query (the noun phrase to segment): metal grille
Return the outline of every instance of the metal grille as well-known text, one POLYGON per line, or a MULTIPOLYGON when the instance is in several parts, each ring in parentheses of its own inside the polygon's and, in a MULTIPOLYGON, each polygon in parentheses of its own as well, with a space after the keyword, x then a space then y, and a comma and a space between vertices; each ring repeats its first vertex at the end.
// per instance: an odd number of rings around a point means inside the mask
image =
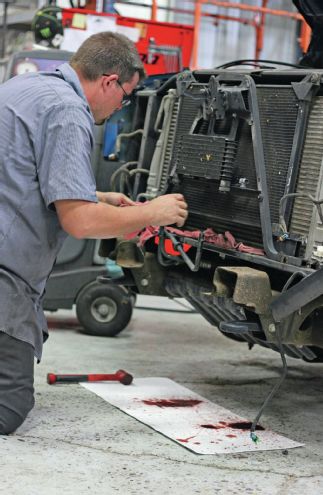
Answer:
POLYGON ((234 235, 237 240, 253 239, 254 244, 261 244, 262 240, 260 228, 256 228, 259 223, 259 215, 258 208, 253 207, 256 202, 254 192, 248 192, 237 189, 227 194, 220 194, 218 190, 219 186, 219 181, 213 181, 202 179, 194 179, 186 177, 182 180, 181 191, 184 195, 188 203, 189 211, 189 216, 185 225, 186 228, 195 229, 205 229, 211 226, 217 233, 222 233, 228 230, 234 235))
POLYGON ((163 191, 165 190, 169 174, 171 160, 174 143, 177 119, 179 107, 179 103, 177 100, 173 105, 171 120, 169 128, 169 132, 166 146, 160 182, 160 190, 163 191))
POLYGON ((258 87, 257 92, 263 144, 266 167, 266 174, 269 200, 271 212, 271 218, 272 222, 278 222, 279 218, 279 202, 285 191, 289 163, 293 142, 298 109, 297 98, 292 88, 288 87, 258 87))
MULTIPOLYGON (((238 134, 238 144, 235 160, 231 191, 225 194, 219 192, 219 182, 216 178, 205 180, 201 175, 194 177, 181 176, 180 190, 185 196, 189 206, 189 215, 186 227, 196 229, 211 227, 219 233, 229 230, 238 241, 243 241, 256 245, 262 245, 256 174, 254 163, 254 153, 250 126, 244 120, 240 126, 238 134), (246 189, 240 188, 238 184, 240 179, 246 179, 248 184, 246 189)), ((292 87, 270 86, 258 86, 257 92, 264 152, 269 200, 272 222, 278 222, 279 201, 285 190, 298 110, 296 98, 292 87)), ((182 151, 180 144, 184 136, 188 134, 196 117, 201 101, 184 96, 180 107, 173 156, 173 165, 181 161, 180 155, 182 151)), ((195 97, 199 90, 198 86, 193 93, 195 97)), ((189 153, 185 158, 186 164, 189 159, 189 153)), ((202 137, 191 135, 192 139, 202 137)), ((196 166, 194 162, 190 167, 196 166)))
POLYGON ((186 175, 192 175, 196 177, 201 177, 215 179, 219 179, 225 150, 225 139, 211 136, 197 135, 185 135, 180 138, 177 168, 178 173, 186 175))
MULTIPOLYGON (((323 111, 323 97, 315 97, 313 106, 310 113, 305 141, 299 171, 295 193, 310 194, 315 196, 318 188, 318 183, 322 164, 323 152, 323 123, 322 119, 323 111)), ((301 235, 308 236, 310 228, 314 208, 312 203, 302 198, 295 198, 290 225, 290 231, 301 235)))

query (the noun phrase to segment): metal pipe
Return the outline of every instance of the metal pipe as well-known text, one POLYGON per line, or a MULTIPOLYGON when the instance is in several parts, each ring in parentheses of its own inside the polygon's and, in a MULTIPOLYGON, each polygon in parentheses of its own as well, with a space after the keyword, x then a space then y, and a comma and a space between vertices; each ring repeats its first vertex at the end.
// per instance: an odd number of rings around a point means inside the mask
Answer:
MULTIPOLYGON (((302 15, 298 13, 281 10, 277 10, 264 7, 255 7, 245 4, 239 4, 228 2, 222 2, 215 0, 195 0, 194 3, 195 7, 197 3, 204 4, 210 4, 221 7, 241 10, 248 11, 256 13, 261 13, 293 18, 297 20, 303 20, 302 15)), ((164 6, 158 6, 157 0, 152 0, 152 3, 156 5, 156 10, 166 10, 178 13, 182 13, 192 15, 194 15, 195 10, 190 9, 186 9, 174 7, 164 6)), ((154 7, 147 4, 139 2, 133 1, 124 1, 117 2, 121 4, 139 6, 144 7, 152 9, 154 7)), ((203 13, 200 15, 206 16, 210 15, 207 13, 203 13)))
MULTIPOLYGON (((206 16, 210 15, 202 12, 202 5, 205 4, 212 4, 210 5, 226 8, 230 8, 249 12, 253 12, 257 14, 261 14, 261 18, 259 24, 255 24, 256 30, 256 46, 255 51, 256 59, 258 59, 263 45, 264 27, 265 15, 267 14, 291 18, 297 20, 304 20, 301 14, 286 11, 267 8, 267 0, 263 0, 263 7, 256 7, 244 4, 238 4, 230 2, 226 2, 215 0, 197 0, 195 5, 193 49, 192 56, 192 68, 193 70, 197 69, 199 39, 199 35, 201 20, 201 15, 206 16)), ((305 30, 302 32, 306 34, 307 38, 303 35, 300 41, 305 45, 308 39, 308 35, 305 30)))
POLYGON ((236 9, 250 12, 267 14, 285 17, 293 18, 298 20, 302 20, 303 18, 301 14, 282 10, 271 9, 266 7, 259 7, 251 6, 247 4, 238 3, 226 2, 215 0, 199 0, 199 3, 207 4, 206 3, 216 6, 225 8, 236 9))
POLYGON ((199 38, 200 26, 201 22, 201 18, 202 0, 197 0, 195 5, 194 14, 194 30, 193 39, 192 60, 192 69, 195 70, 198 66, 198 56, 199 38))
MULTIPOLYGON (((256 26, 256 41, 255 54, 255 58, 257 61, 260 57, 261 52, 263 48, 264 32, 264 30, 266 15, 265 13, 262 13, 260 17, 260 21, 259 22, 256 26)), ((262 7, 266 9, 268 1, 267 0, 263 0, 262 3, 262 7)))
POLYGON ((225 15, 219 14, 203 13, 202 15, 206 17, 210 17, 215 18, 215 23, 217 19, 222 20, 238 22, 243 24, 244 25, 249 25, 253 27, 257 27, 257 23, 253 20, 250 20, 246 18, 243 18, 225 15))
POLYGON ((157 11, 158 7, 157 4, 157 0, 152 0, 151 13, 151 20, 153 21, 157 21, 157 11))
POLYGON ((310 42, 312 30, 311 29, 304 19, 301 25, 300 36, 298 41, 301 49, 304 54, 307 50, 310 42))

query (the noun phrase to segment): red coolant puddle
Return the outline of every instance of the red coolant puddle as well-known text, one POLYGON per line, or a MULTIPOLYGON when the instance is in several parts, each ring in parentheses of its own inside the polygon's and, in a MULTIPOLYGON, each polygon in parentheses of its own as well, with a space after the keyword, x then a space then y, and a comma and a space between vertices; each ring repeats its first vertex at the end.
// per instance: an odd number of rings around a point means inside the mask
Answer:
POLYGON ((155 399, 153 400, 143 400, 142 402, 147 405, 161 407, 159 408, 168 407, 192 407, 197 405, 201 403, 203 401, 198 400, 188 399, 155 399))
POLYGON ((195 438, 196 435, 193 436, 189 437, 188 437, 184 439, 177 438, 176 440, 183 443, 188 443, 189 440, 193 438, 195 438))
MULTIPOLYGON (((228 422, 220 421, 220 422, 214 425, 213 424, 209 424, 199 425, 203 428, 210 429, 219 429, 228 428, 244 430, 249 430, 251 427, 252 423, 250 422, 243 422, 245 421, 239 422, 228 422)), ((264 430, 264 429, 261 425, 257 425, 255 430, 264 430)))

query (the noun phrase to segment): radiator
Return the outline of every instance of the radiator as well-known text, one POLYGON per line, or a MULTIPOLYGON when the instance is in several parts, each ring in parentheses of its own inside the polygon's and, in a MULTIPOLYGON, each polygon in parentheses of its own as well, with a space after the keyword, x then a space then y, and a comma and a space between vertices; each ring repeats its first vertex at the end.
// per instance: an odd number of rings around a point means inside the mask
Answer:
MULTIPOLYGON (((226 157, 226 133, 219 137, 202 134, 192 134, 191 130, 199 106, 197 100, 192 100, 188 91, 182 98, 178 121, 173 158, 173 162, 181 179, 181 189, 188 202, 190 213, 186 227, 194 229, 212 227, 217 233, 227 229, 239 240, 258 245, 262 245, 258 200, 258 194, 250 126, 245 122, 241 122, 236 141, 229 142, 233 150, 231 154, 233 165, 232 187, 229 193, 219 193, 219 186, 222 162, 226 157)), ((278 222, 278 205, 280 197, 284 194, 298 111, 296 97, 291 87, 262 87, 257 87, 257 94, 265 159, 267 184, 272 222, 278 222)), ((191 90, 193 97, 199 87, 193 86, 191 90)))
MULTIPOLYGON (((304 70, 289 73, 288 78, 284 72, 250 75, 254 89, 252 98, 248 92, 245 75, 235 75, 231 83, 229 74, 225 76, 225 84, 217 83, 216 91, 212 90, 211 79, 222 78, 219 72, 207 72, 194 73, 195 79, 190 81, 184 89, 178 91, 179 103, 175 139, 172 135, 172 158, 169 170, 173 170, 173 186, 168 190, 183 192, 189 206, 189 215, 185 229, 204 229, 210 227, 219 234, 229 230, 237 240, 259 247, 264 247, 264 235, 261 218, 260 203, 264 194, 268 200, 268 217, 266 221, 270 223, 270 232, 279 236, 279 214, 281 210, 280 200, 287 193, 308 193, 316 197, 320 196, 323 149, 323 98, 320 94, 321 85, 309 83, 310 74, 304 70), (216 98, 223 97, 222 90, 230 100, 221 116, 216 98), (264 167, 265 189, 259 186, 259 167, 264 167), (263 164, 257 162, 257 147, 262 148, 263 164), (237 95, 241 95, 238 111, 239 115, 235 115, 237 95), (255 121, 259 123, 259 133, 255 136, 255 121), (305 98, 302 89, 308 84, 308 91, 305 98)), ((312 258, 317 246, 323 244, 323 227, 318 220, 317 210, 310 200, 295 198, 286 200, 287 206, 283 210, 290 237, 298 247, 293 250, 295 256, 312 258)))
POLYGON ((244 72, 199 71, 189 76, 187 82, 181 74, 176 92, 173 88, 164 96, 157 121, 159 137, 155 149, 146 191, 142 196, 149 199, 165 192, 182 192, 188 204, 190 212, 184 229, 193 230, 211 228, 217 233, 231 232, 237 241, 263 248, 268 256, 280 260, 280 252, 309 263, 323 260, 323 226, 320 221, 317 209, 307 195, 317 198, 323 197, 323 170, 322 166, 323 150, 323 94, 320 76, 307 70, 244 72), (281 217, 287 228, 287 232, 282 232, 281 217), (295 193, 303 196, 294 198, 284 197, 295 193))

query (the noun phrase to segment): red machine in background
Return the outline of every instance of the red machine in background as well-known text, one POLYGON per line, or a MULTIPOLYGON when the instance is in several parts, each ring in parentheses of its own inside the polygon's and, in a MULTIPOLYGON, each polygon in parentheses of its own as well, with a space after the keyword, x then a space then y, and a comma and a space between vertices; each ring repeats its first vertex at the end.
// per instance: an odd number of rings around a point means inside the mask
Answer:
POLYGON ((107 16, 116 19, 116 25, 132 28, 137 28, 140 34, 136 46, 144 64, 146 72, 149 75, 177 72, 190 65, 193 44, 194 28, 190 26, 172 23, 138 19, 113 14, 99 13, 97 11, 84 9, 63 9, 63 24, 64 28, 74 28, 73 23, 73 18, 75 14, 102 16, 107 16))

